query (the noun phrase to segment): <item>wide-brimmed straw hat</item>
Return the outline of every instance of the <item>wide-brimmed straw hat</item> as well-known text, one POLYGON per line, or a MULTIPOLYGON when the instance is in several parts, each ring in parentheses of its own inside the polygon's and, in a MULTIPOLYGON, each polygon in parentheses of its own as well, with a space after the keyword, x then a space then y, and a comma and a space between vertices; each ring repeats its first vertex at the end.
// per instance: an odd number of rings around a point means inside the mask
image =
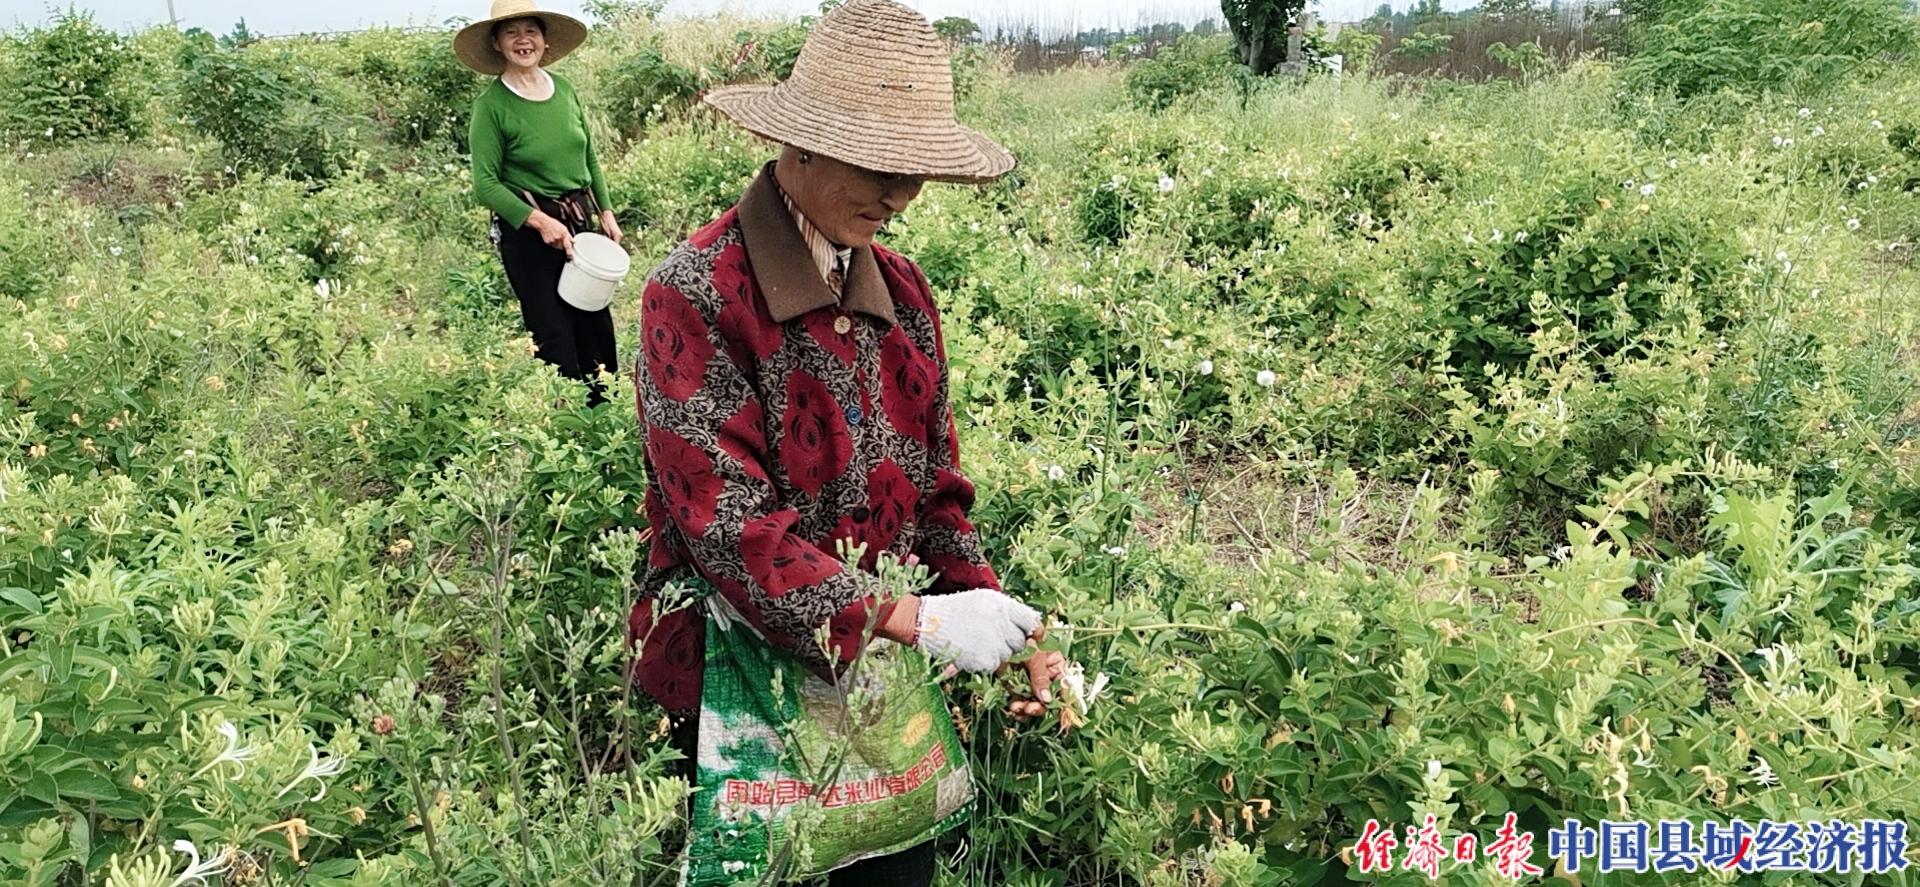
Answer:
POLYGON ((543 23, 547 49, 541 64, 551 64, 577 48, 585 41, 589 29, 583 22, 565 14, 539 9, 533 0, 494 0, 489 18, 469 24, 457 33, 453 42, 455 54, 464 65, 483 74, 500 74, 507 68, 507 60, 494 46, 491 32, 494 25, 502 21, 530 17, 539 18, 543 23))
POLYGON ((998 143, 956 122, 950 57, 946 45, 921 14, 892 0, 853 0, 823 16, 806 39, 790 76, 779 84, 730 86, 711 90, 703 99, 746 129, 763 137, 876 171, 951 182, 978 183, 995 179, 1015 167, 1014 157, 998 143))

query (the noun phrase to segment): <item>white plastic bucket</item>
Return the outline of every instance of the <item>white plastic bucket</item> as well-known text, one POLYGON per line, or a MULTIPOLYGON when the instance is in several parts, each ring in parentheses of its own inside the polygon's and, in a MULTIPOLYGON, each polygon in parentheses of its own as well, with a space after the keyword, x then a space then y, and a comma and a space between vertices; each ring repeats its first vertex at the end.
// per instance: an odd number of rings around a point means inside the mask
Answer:
POLYGON ((558 286, 558 293, 567 303, 583 311, 597 311, 607 307, 618 287, 630 270, 631 258, 616 242, 600 234, 588 232, 573 236, 573 257, 564 267, 558 286))

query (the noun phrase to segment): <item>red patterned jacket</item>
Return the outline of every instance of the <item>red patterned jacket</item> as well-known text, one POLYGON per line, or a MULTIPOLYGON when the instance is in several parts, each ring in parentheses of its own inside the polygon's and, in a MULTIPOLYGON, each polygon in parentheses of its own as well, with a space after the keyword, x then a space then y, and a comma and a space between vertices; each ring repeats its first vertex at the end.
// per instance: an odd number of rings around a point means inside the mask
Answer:
POLYGON ((840 304, 821 277, 767 165, 733 208, 676 248, 646 282, 642 307, 643 349, 634 373, 649 477, 644 506, 653 534, 640 600, 630 615, 630 637, 637 646, 636 683, 679 720, 699 710, 705 608, 656 608, 663 589, 676 581, 702 576, 768 639, 823 675, 854 660, 868 617, 880 587, 870 571, 878 551, 916 556, 939 576, 931 594, 1001 586, 967 517, 975 489, 961 472, 939 318, 925 277, 912 262, 879 246, 854 250, 840 304), (856 568, 837 559, 835 539, 868 543, 868 555, 856 568), (820 650, 813 635, 829 626, 834 656, 820 650))

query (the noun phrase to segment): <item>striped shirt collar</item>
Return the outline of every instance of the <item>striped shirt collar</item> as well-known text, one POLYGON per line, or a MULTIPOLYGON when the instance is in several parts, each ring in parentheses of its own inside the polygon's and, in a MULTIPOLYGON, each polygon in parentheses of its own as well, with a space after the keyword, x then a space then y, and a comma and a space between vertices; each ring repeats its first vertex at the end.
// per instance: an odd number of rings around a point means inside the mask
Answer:
POLYGON ((822 278, 834 289, 835 271, 843 282, 851 257, 852 249, 834 243, 808 220, 786 193, 782 190, 781 197, 801 234, 803 240, 822 278))

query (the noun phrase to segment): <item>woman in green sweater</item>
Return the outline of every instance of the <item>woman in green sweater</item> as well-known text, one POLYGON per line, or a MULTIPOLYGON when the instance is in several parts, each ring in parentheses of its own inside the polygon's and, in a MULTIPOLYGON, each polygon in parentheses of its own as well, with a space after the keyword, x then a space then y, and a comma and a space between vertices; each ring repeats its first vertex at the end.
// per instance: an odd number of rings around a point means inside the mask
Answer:
POLYGON ((474 102, 469 132, 475 199, 494 213, 492 234, 540 358, 589 386, 589 405, 605 400, 598 374, 618 367, 611 310, 583 311, 562 300, 558 293, 559 276, 572 253, 572 236, 594 227, 617 243, 621 238, 581 103, 570 82, 543 68, 578 47, 586 39, 587 26, 567 15, 537 9, 531 0, 494 0, 491 17, 461 29, 453 44, 461 62, 484 74, 498 74, 474 102))

